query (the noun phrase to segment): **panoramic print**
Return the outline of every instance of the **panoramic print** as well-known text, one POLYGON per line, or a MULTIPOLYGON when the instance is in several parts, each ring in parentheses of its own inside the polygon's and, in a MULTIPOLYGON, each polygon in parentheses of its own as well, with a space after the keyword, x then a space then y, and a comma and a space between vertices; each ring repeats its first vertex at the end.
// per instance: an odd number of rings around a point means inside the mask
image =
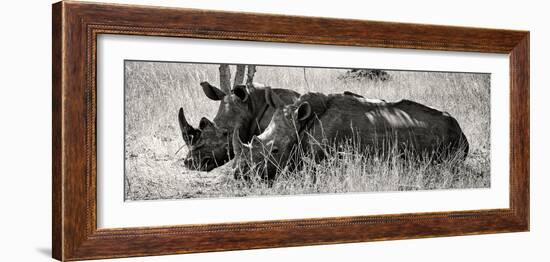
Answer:
POLYGON ((453 72, 403 71, 366 68, 331 68, 237 64, 222 64, 126 60, 124 77, 125 165, 125 201, 140 200, 239 197, 285 195, 485 188, 490 187, 490 74, 453 72))

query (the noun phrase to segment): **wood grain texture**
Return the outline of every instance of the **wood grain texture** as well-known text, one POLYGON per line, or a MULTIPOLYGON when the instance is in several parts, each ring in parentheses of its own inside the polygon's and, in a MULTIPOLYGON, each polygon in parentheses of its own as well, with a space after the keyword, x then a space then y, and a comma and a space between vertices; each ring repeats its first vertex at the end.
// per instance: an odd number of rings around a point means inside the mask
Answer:
POLYGON ((521 218, 526 227, 529 228, 529 213, 530 209, 529 188, 529 172, 530 118, 529 100, 530 70, 529 44, 530 40, 529 33, 526 33, 525 37, 518 43, 510 54, 510 120, 510 181, 511 185, 510 200, 511 209, 515 210, 517 218, 521 218))
POLYGON ((61 5, 53 5, 52 12, 52 76, 52 165, 52 247, 52 256, 57 258, 61 257, 62 251, 62 229, 63 218, 61 210, 63 201, 62 178, 61 161, 62 163, 62 152, 61 148, 62 134, 61 102, 62 98, 61 94, 62 58, 62 35, 61 30, 62 26, 61 11, 61 5))
POLYGON ((74 2, 61 2, 53 5, 52 86, 52 150, 53 196, 52 243, 53 257, 60 260, 73 260, 213 251, 399 239, 525 231, 529 229, 529 32, 517 31, 335 19, 211 11, 175 8, 166 8, 74 2), (306 219, 257 222, 173 226, 143 228, 97 229, 96 162, 96 41, 99 34, 117 34, 298 43, 411 49, 503 53, 510 55, 510 128, 510 208, 490 210, 306 219))

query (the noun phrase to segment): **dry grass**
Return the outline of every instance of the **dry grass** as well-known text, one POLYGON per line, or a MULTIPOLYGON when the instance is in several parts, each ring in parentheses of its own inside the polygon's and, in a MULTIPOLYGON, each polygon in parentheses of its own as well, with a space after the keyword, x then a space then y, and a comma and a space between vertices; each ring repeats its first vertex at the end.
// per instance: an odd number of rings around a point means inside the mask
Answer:
POLYGON ((452 162, 435 165, 408 162, 397 159, 365 158, 352 154, 318 163, 308 162, 301 171, 282 174, 271 187, 260 181, 252 183, 234 180, 230 174, 230 163, 209 173, 187 170, 180 161, 186 155, 185 148, 176 153, 184 144, 179 133, 177 121, 177 110, 183 106, 190 123, 196 125, 202 116, 212 119, 219 104, 206 98, 198 84, 202 81, 207 81, 218 84, 218 65, 127 61, 125 67, 125 115, 126 141, 125 148, 126 182, 125 199, 130 200, 211 197, 232 197, 236 196, 387 191, 490 187, 490 76, 482 74, 388 71, 391 78, 387 81, 346 81, 337 79, 345 70, 335 69, 307 68, 304 75, 304 68, 259 66, 255 81, 276 87, 292 89, 300 93, 312 91, 330 93, 349 91, 368 97, 395 101, 406 98, 448 112, 458 120, 470 143, 469 157, 457 169, 457 163, 452 162), (314 184, 312 173, 313 167, 317 176, 314 184))

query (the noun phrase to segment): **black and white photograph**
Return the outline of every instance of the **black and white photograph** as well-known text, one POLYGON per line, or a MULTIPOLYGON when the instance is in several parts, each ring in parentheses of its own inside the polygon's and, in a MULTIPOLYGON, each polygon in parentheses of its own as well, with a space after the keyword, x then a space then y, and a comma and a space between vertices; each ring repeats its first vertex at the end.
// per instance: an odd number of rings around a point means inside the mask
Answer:
POLYGON ((171 199, 224 198, 316 194, 332 194, 434 190, 462 190, 491 187, 490 153, 491 131, 491 73, 389 70, 374 68, 338 68, 249 64, 229 64, 177 61, 124 60, 124 201, 171 199))

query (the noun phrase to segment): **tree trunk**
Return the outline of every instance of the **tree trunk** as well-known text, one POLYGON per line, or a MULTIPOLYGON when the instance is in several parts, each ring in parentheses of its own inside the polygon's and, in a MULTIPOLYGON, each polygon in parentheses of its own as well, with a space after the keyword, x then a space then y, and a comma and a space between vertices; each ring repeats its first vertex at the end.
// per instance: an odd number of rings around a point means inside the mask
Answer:
POLYGON ((247 78, 246 84, 248 85, 252 85, 254 76, 256 72, 256 66, 254 65, 248 65, 247 78))
POLYGON ((246 65, 236 65, 236 71, 234 80, 233 85, 234 86, 240 85, 243 84, 244 80, 245 71, 246 65))
POLYGON ((219 68, 220 78, 220 86, 221 90, 227 94, 230 94, 231 88, 231 73, 229 65, 225 64, 221 64, 219 68))

